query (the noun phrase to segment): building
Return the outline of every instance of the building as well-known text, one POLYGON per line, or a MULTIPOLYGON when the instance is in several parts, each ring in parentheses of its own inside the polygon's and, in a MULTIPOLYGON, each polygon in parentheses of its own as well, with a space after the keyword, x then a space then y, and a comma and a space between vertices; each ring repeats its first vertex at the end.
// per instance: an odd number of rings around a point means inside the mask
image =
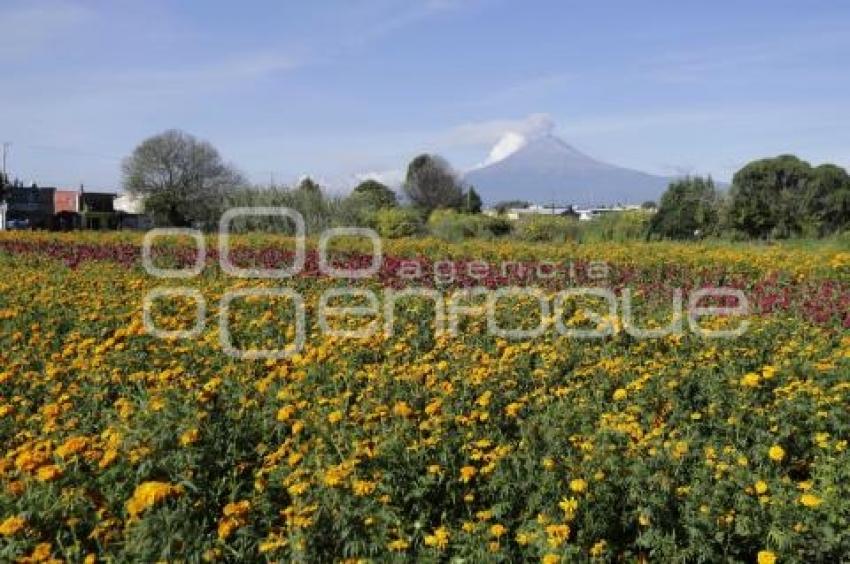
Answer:
POLYGON ((48 228, 54 213, 54 195, 57 189, 53 187, 46 187, 40 188, 34 184, 29 187, 18 185, 13 185, 8 192, 8 200, 7 221, 26 222, 31 228, 48 228))
MULTIPOLYGON (((551 206, 532 205, 522 208, 511 208, 504 211, 504 217, 511 220, 517 220, 524 216, 535 215, 547 215, 570 216, 576 217, 581 221, 588 221, 610 213, 640 210, 643 209, 638 205, 620 205, 608 207, 601 206, 597 207, 551 206)), ((484 213, 491 216, 495 216, 499 215, 498 210, 492 209, 484 210, 484 213)))

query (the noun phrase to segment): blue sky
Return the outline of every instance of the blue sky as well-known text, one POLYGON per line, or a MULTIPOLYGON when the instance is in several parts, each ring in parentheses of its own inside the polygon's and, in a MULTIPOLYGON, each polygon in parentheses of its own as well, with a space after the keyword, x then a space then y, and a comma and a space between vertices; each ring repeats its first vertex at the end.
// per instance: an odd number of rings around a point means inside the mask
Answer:
POLYGON ((289 182, 307 173, 338 189, 369 173, 381 178, 396 179, 411 158, 420 151, 440 152, 460 171, 484 162, 492 146, 509 132, 527 132, 544 123, 572 145, 600 159, 654 173, 709 173, 724 181, 747 160, 791 151, 811 161, 850 164, 850 3, 831 1, 604 2, 475 0, 363 0, 308 2, 23 1, 0 0, 0 141, 11 141, 9 168, 14 175, 48 185, 120 189, 120 162, 143 138, 169 128, 180 128, 210 141, 255 182, 289 182))

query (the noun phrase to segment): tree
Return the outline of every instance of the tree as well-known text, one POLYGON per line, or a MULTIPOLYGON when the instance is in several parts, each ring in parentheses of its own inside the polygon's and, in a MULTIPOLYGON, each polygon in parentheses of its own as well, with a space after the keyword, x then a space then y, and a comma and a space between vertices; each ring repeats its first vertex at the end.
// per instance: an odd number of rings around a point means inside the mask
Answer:
POLYGON ((296 189, 306 194, 312 194, 314 195, 323 193, 322 192, 321 186, 313 180, 309 176, 305 176, 299 183, 296 189))
POLYGON ((449 208, 458 209, 462 207, 464 195, 454 174, 445 160, 437 156, 422 154, 413 159, 408 167, 404 188, 406 194, 413 204, 427 213, 439 208, 449 208))
POLYGON ((845 229, 850 221, 850 176, 845 169, 831 164, 825 164, 812 169, 811 176, 803 206, 806 211, 807 223, 816 230, 818 235, 828 235, 845 229))
POLYGON ((470 186, 463 196, 463 202, 461 210, 466 213, 477 214, 481 212, 483 204, 482 200, 474 188, 470 186))
POLYGON ((527 201, 523 200, 508 200, 498 202, 494 207, 498 214, 505 214, 508 210, 513 209, 525 209, 530 207, 531 203, 527 201))
POLYGON ((716 230, 719 218, 719 196, 711 178, 689 177, 671 183, 661 198, 659 208, 650 221, 647 236, 676 239, 687 239, 716 230))
POLYGON ((775 158, 758 160, 748 164, 734 175, 730 196, 728 220, 731 227, 753 237, 760 238, 773 237, 784 238, 801 233, 806 222, 808 211, 805 207, 805 202, 809 197, 813 175, 811 165, 792 155, 783 155, 775 158))
POLYGON ((381 182, 370 179, 362 182, 352 190, 352 196, 361 200, 370 207, 375 210, 385 208, 396 207, 398 204, 396 193, 381 182))
POLYGON ((218 152, 211 144, 179 130, 169 130, 144 140, 123 163, 123 184, 126 191, 143 199, 146 211, 152 214, 157 222, 180 226, 190 225, 197 222, 208 228, 216 224, 223 210, 224 198, 226 194, 244 185, 244 179, 235 169, 223 162, 218 152))

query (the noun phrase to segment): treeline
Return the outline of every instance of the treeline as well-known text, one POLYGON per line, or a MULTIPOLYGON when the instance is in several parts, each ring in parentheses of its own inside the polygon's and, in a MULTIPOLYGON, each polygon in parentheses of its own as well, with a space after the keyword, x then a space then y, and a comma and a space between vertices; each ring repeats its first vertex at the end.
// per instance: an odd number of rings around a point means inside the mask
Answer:
MULTIPOLYGON (((481 215, 482 200, 473 187, 464 184, 441 157, 422 154, 409 163, 400 196, 377 180, 365 180, 348 195, 332 195, 308 177, 293 187, 253 186, 234 167, 223 162, 215 147, 184 132, 172 130, 145 140, 123 164, 124 190, 143 199, 146 212, 160 225, 193 226, 214 231, 224 211, 237 207, 289 207, 302 213, 308 235, 336 226, 362 226, 376 229, 383 237, 401 237, 428 234, 450 240, 511 236, 528 241, 608 241, 676 239, 680 240, 719 237, 740 240, 830 236, 850 229, 850 177, 845 170, 832 164, 815 167, 791 155, 751 162, 735 174, 730 190, 721 192, 710 178, 692 177, 673 181, 657 205, 646 202, 641 210, 610 213, 583 223, 572 213, 559 216, 526 214, 518 220, 509 221, 503 213, 519 201, 495 206, 501 213, 493 217, 481 215)), ((292 232, 293 226, 277 217, 240 218, 232 227, 236 231, 247 230, 292 232)))
MULTIPOLYGON (((385 236, 394 237, 417 235, 425 232, 428 219, 435 210, 451 210, 464 214, 479 214, 483 202, 473 187, 464 185, 446 162, 438 156, 423 154, 412 160, 408 167, 404 187, 406 201, 403 205, 394 191, 376 180, 365 180, 346 196, 330 194, 310 178, 304 178, 295 187, 252 186, 236 168, 225 163, 213 145, 180 131, 171 130, 144 140, 122 164, 124 189, 143 201, 145 211, 159 225, 194 226, 209 230, 216 229, 223 212, 236 207, 288 207, 296 210, 303 216, 308 234, 315 234, 329 227, 342 226, 363 226, 375 228, 385 236)), ((285 231, 294 227, 270 216, 239 219, 232 227, 236 230, 285 231)))
POLYGON ((850 228, 850 177, 844 168, 829 164, 814 167, 791 154, 750 162, 734 175, 731 187, 725 193, 718 190, 710 178, 686 178, 672 183, 661 199, 658 209, 648 226, 647 236, 651 238, 685 239, 710 236, 737 239, 782 239, 798 237, 812 238, 829 236, 845 232, 850 228))

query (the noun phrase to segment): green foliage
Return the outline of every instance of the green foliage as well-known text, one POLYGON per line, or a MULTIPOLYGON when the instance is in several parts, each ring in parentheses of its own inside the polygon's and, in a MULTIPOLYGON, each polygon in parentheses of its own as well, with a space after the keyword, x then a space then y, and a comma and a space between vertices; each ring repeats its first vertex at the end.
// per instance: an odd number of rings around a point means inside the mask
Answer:
POLYGON ((470 187, 464 194, 461 210, 467 213, 477 214, 481 212, 483 202, 479 195, 473 187, 470 187))
POLYGON ((779 157, 752 162, 736 173, 730 197, 728 221, 730 227, 754 238, 785 238, 795 236, 821 236, 843 231, 850 223, 850 177, 844 169, 830 164, 814 167, 792 155, 783 155, 779 157))
POLYGON ((728 213, 728 222, 730 226, 754 238, 785 238, 802 233, 802 207, 811 177, 811 165, 792 155, 783 155, 778 157, 751 162, 735 174, 731 191, 728 213))
POLYGON ((214 227, 224 209, 222 205, 227 194, 237 190, 245 185, 245 181, 239 172, 224 162, 216 149, 209 143, 182 131, 170 130, 149 138, 142 142, 122 164, 123 184, 126 192, 143 197, 146 212, 152 215, 158 224, 175 225, 199 224, 206 228, 214 227))
POLYGON ((511 222, 503 218, 496 218, 475 214, 466 214, 457 212, 453 210, 436 210, 430 216, 427 223, 428 231, 436 237, 449 241, 457 241, 474 238, 490 239, 508 234, 511 230, 511 222))
POLYGON ((516 221, 515 233, 518 238, 525 241, 548 242, 578 241, 581 228, 578 221, 573 218, 555 215, 527 214, 516 221))
POLYGON ((415 210, 408 208, 385 208, 378 210, 375 214, 375 221, 377 230, 380 236, 390 238, 397 238, 414 236, 423 232, 423 221, 420 213, 415 210))
MULTIPOLYGON (((356 211, 343 198, 327 196, 318 185, 306 178, 296 189, 247 187, 228 193, 224 198, 223 202, 225 209, 236 207, 286 207, 296 210, 304 217, 307 234, 316 234, 329 227, 351 225, 360 225, 356 211)), ((294 226, 291 222, 270 216, 240 218, 231 225, 232 232, 240 232, 249 230, 290 234, 294 233, 294 226)))
POLYGON ((427 213, 440 208, 449 208, 458 209, 462 207, 464 202, 464 194, 455 175, 451 170, 447 162, 438 156, 423 154, 413 159, 408 167, 404 188, 406 194, 413 204, 427 213))
POLYGON ((649 212, 641 210, 629 211, 611 212, 580 224, 580 241, 585 243, 596 242, 620 242, 640 240, 646 236, 652 216, 649 212))
POLYGON ((658 209, 649 224, 649 235, 667 239, 689 239, 716 231, 719 218, 720 199, 714 184, 711 178, 692 177, 674 181, 663 195, 658 209))
POLYGON ((375 180, 370 179, 359 184, 352 192, 351 197, 361 200, 369 207, 375 210, 388 207, 394 207, 398 205, 396 193, 383 184, 375 180))

